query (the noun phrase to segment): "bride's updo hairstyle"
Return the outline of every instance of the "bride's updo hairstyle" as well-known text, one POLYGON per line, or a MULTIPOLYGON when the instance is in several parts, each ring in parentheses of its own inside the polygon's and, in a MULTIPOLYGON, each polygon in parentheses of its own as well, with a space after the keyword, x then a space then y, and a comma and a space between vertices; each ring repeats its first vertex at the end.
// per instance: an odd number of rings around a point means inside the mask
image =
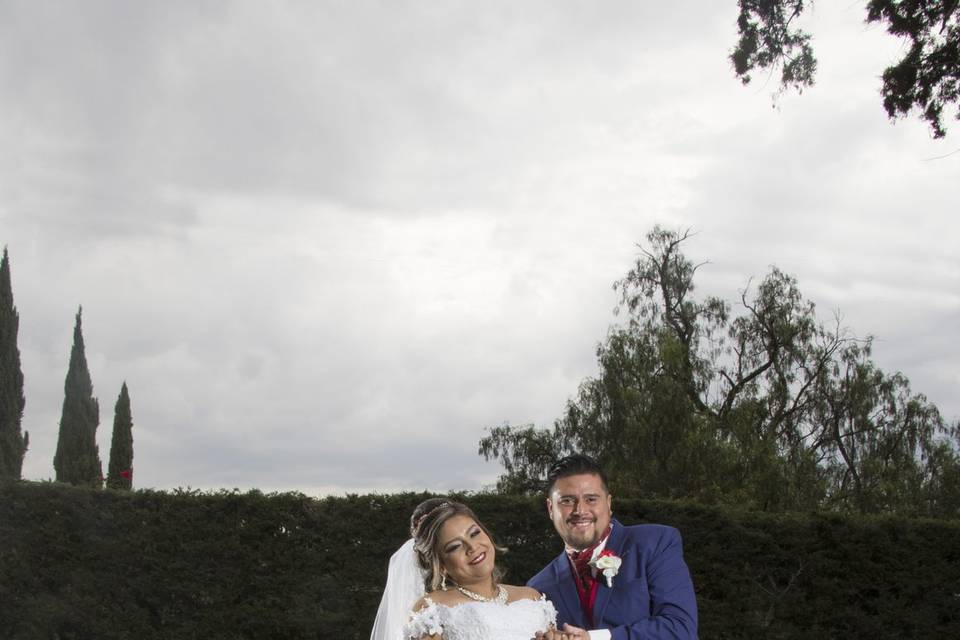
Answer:
POLYGON ((414 510, 410 518, 410 536, 416 539, 417 529, 421 519, 436 507, 446 502, 450 502, 450 499, 445 497, 438 497, 436 498, 430 498, 420 503, 414 510))
MULTIPOLYGON (((418 561, 425 574, 425 588, 428 593, 435 591, 440 587, 443 573, 442 568, 440 541, 440 531, 446 521, 455 516, 460 515, 471 518, 492 541, 495 549, 500 553, 506 552, 507 548, 497 545, 491 533, 470 508, 459 502, 441 498, 435 499, 438 503, 423 513, 416 522, 411 517, 411 524, 418 561)), ((499 583, 504 573, 496 563, 492 576, 495 583, 499 583)), ((418 511, 426 503, 422 503, 417 507, 418 511)))

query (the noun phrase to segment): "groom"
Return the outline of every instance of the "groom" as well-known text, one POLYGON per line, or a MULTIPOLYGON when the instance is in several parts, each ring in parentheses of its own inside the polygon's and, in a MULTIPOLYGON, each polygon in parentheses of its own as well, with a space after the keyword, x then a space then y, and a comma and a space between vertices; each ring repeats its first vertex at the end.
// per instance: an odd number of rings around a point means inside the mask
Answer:
POLYGON ((661 525, 625 526, 612 519, 611 502, 605 474, 596 461, 584 455, 572 455, 557 461, 548 475, 546 507, 556 529, 565 544, 565 550, 527 583, 551 600, 558 610, 557 630, 536 635, 538 639, 551 640, 560 637, 561 631, 570 637, 594 640, 626 640, 697 639, 697 613, 693 585, 682 554, 681 537, 676 529, 661 525))

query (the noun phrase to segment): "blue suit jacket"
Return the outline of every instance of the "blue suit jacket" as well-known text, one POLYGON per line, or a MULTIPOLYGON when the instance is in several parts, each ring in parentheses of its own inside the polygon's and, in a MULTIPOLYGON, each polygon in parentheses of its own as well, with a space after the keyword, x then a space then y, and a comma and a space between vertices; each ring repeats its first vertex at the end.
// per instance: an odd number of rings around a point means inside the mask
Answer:
MULTIPOLYGON (((697 615, 695 595, 689 571, 683 559, 681 536, 675 528, 661 525, 624 526, 614 520, 612 531, 605 547, 623 559, 618 574, 614 577, 612 588, 608 588, 604 577, 598 574, 599 585, 594 608, 594 629, 610 629, 613 640, 628 640, 697 639, 697 615)), ((582 610, 567 554, 563 552, 527 583, 552 601, 558 612, 558 629, 566 622, 581 628, 591 628, 582 610)))

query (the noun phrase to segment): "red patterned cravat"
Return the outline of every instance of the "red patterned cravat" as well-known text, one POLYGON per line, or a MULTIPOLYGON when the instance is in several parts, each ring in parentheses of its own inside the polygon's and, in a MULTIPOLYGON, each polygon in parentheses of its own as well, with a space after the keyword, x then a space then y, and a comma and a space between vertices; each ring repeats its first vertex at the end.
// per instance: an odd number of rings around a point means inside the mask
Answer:
POLYGON ((592 568, 589 563, 596 545, 580 551, 574 551, 570 553, 570 558, 581 588, 588 592, 595 580, 593 575, 592 568))
POLYGON ((582 608, 592 626, 593 623, 593 605, 596 598, 596 591, 597 583, 593 573, 593 569, 589 563, 597 547, 607 539, 611 531, 611 525, 608 526, 596 544, 580 551, 569 551, 568 556, 575 572, 575 583, 582 608))
POLYGON ((611 526, 609 523, 607 528, 595 544, 580 551, 570 551, 568 553, 581 585, 588 591, 595 580, 592 568, 589 563, 597 547, 607 539, 611 531, 611 526))

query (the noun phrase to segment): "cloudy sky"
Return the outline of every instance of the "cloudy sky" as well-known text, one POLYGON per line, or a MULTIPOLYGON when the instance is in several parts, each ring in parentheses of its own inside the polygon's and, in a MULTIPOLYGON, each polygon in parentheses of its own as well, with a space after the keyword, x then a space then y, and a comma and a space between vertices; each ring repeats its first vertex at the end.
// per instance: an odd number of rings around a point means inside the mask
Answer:
POLYGON ((101 411, 98 438, 105 468, 115 401, 124 380, 129 384, 135 425, 135 484, 140 487, 252 488, 309 492, 478 489, 493 482, 499 468, 476 455, 484 429, 504 422, 550 424, 583 378, 596 372, 594 349, 615 319, 612 283, 629 269, 646 232, 655 224, 697 231, 686 252, 711 263, 701 271, 700 292, 734 300, 751 276, 760 277, 774 264, 794 276, 825 319, 837 310, 855 333, 876 335, 875 358, 884 369, 901 371, 951 418, 960 417, 960 216, 960 123, 938 142, 917 119, 889 123, 880 105, 878 76, 903 46, 863 20, 863 2, 819 2, 807 20, 820 63, 816 87, 772 102, 776 81, 762 76, 745 88, 734 78, 726 57, 735 40, 735 0, 617 1, 98 1, 0 0, 0 242, 10 253, 27 403, 23 423, 32 438, 23 473, 28 479, 50 479, 75 312, 82 305, 87 355, 101 411))

